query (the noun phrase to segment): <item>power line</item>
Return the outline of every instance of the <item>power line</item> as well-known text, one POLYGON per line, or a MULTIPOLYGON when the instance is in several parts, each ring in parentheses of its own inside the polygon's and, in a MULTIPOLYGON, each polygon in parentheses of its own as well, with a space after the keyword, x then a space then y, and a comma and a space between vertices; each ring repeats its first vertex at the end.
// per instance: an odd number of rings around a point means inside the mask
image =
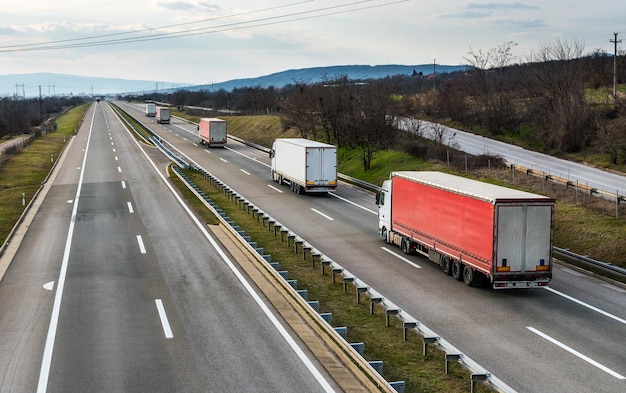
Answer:
POLYGON ((141 33, 149 31, 153 31, 163 29, 213 21, 243 16, 251 14, 269 11, 277 9, 289 7, 314 1, 316 0, 307 0, 258 10, 223 16, 182 23, 150 28, 138 29, 125 32, 113 33, 77 38, 49 41, 37 43, 14 45, 10 45, 0 46, 0 50, 12 48, 23 48, 33 46, 55 44, 60 43, 80 41, 131 34, 141 33))
POLYGON ((138 30, 122 33, 118 33, 66 40, 52 41, 42 43, 8 46, 0 46, 0 52, 15 52, 78 48, 95 46, 112 45, 159 40, 183 37, 267 26, 335 15, 383 7, 406 2, 411 0, 399 0, 370 6, 366 6, 337 11, 337 9, 370 2, 373 0, 364 0, 350 3, 314 9, 240 22, 235 22, 221 25, 190 29, 167 33, 162 33, 141 37, 134 37, 69 44, 62 44, 65 42, 82 41, 99 38, 150 31, 208 21, 228 18, 258 12, 265 11, 308 2, 306 1, 266 9, 228 16, 193 22, 189 22, 161 27, 138 30), (320 13, 316 15, 307 15, 313 13, 320 13), (49 45, 57 43, 61 45, 49 45))

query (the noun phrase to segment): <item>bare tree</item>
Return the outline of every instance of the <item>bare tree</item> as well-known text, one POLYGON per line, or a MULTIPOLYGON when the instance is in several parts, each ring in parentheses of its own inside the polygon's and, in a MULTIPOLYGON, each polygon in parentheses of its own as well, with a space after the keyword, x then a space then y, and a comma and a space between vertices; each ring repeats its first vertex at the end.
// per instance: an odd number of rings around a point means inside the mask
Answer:
POLYGON ((534 123, 541 133, 542 139, 547 148, 567 152, 577 151, 584 147, 593 131, 591 113, 588 105, 585 100, 584 91, 585 78, 583 63, 580 59, 583 53, 583 44, 577 41, 566 41, 556 40, 541 45, 538 51, 531 54, 528 59, 532 66, 527 68, 528 73, 526 87, 533 104, 534 123))
POLYGON ((485 52, 481 50, 476 51, 471 48, 464 60, 472 69, 472 90, 471 94, 475 99, 477 105, 475 109, 480 113, 484 113, 484 123, 493 134, 501 134, 507 131, 517 131, 516 113, 512 101, 512 94, 507 87, 511 84, 511 79, 508 75, 515 61, 513 50, 517 44, 510 40, 485 52))

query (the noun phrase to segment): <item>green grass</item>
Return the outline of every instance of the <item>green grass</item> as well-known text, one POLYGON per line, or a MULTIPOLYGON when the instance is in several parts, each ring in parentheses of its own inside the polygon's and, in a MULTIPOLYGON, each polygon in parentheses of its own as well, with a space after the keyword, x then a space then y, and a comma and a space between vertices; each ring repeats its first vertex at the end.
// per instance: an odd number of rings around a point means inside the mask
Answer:
POLYGON ((47 134, 37 139, 20 152, 12 156, 0 169, 0 215, 0 237, 4 241, 7 237, 24 210, 22 203, 22 194, 27 205, 48 175, 53 165, 65 145, 80 125, 90 103, 73 109, 57 119, 57 130, 47 134))
MULTIPOLYGON (((369 303, 366 297, 362 297, 361 304, 356 303, 355 288, 349 284, 347 293, 343 293, 343 284, 340 278, 333 284, 329 271, 322 277, 319 263, 313 268, 310 258, 304 259, 301 252, 295 254, 293 244, 287 245, 286 237, 282 242, 273 232, 214 188, 199 174, 190 169, 185 173, 199 187, 240 227, 263 249, 265 254, 271 255, 272 261, 279 261, 281 270, 287 270, 289 279, 297 280, 298 289, 307 289, 308 300, 318 300, 320 304, 320 312, 332 312, 332 323, 334 327, 344 326, 348 328, 348 342, 364 342, 364 355, 367 360, 384 360, 383 375, 388 381, 405 381, 406 392, 457 392, 470 391, 470 375, 456 363, 451 367, 452 371, 448 376, 444 374, 444 353, 430 347, 427 356, 422 355, 422 337, 411 331, 407 342, 403 340, 402 323, 393 317, 387 328, 384 310, 377 306, 373 317, 369 312, 369 303)), ((198 215, 207 223, 213 223, 216 219, 203 204, 196 200, 188 191, 182 190, 198 215)), ((477 392, 491 392, 487 384, 478 384, 477 392)), ((179 188, 184 187, 177 177, 175 182, 179 188)))

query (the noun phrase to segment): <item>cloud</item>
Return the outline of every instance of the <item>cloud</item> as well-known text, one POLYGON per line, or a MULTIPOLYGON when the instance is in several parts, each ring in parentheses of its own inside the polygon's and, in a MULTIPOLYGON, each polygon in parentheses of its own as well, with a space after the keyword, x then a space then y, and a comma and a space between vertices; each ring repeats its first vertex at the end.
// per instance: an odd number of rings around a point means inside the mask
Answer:
POLYGON ((158 6, 168 9, 178 11, 206 12, 214 12, 219 11, 221 7, 217 4, 212 3, 208 1, 189 1, 180 0, 176 1, 162 1, 158 3, 158 6))
POLYGON ((522 15, 529 11, 535 11, 540 9, 539 7, 518 2, 506 3, 500 3, 491 2, 487 3, 470 3, 458 12, 439 15, 443 18, 454 18, 467 20, 495 25, 513 25, 525 28, 534 28, 547 26, 546 22, 542 19, 525 16, 522 15))
POLYGON ((539 9, 539 7, 516 2, 513 3, 471 3, 465 8, 470 9, 493 10, 507 10, 514 9, 518 10, 527 9, 539 9))

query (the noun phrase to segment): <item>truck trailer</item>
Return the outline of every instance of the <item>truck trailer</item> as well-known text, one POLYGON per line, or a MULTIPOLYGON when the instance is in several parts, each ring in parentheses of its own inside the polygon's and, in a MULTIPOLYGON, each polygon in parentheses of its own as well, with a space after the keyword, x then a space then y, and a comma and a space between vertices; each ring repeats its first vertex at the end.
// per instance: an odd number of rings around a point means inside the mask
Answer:
POLYGON ((200 144, 206 144, 210 147, 215 146, 224 146, 227 142, 227 128, 226 121, 216 118, 201 118, 198 126, 199 134, 199 140, 200 144))
POLYGON ((291 190, 299 194, 308 193, 325 193, 336 190, 337 182, 337 146, 301 138, 277 138, 274 142, 270 152, 271 164, 271 174, 273 181, 282 184, 287 184, 291 186, 291 190))
POLYGON ((158 107, 157 106, 155 115, 157 123, 162 124, 164 123, 169 124, 170 122, 171 113, 170 108, 166 107, 158 107))
POLYGON ((146 103, 145 108, 145 110, 146 116, 151 117, 155 117, 156 113, 156 104, 154 103, 146 103))
POLYGON ((531 193, 507 188, 445 173, 429 171, 404 171, 391 173, 389 180, 385 180, 376 198, 379 209, 379 233, 387 243, 398 245, 405 254, 419 253, 440 266, 443 272, 470 286, 489 285, 494 289, 517 288, 531 288, 547 286, 552 277, 552 261, 551 257, 553 233, 554 199, 531 193))

